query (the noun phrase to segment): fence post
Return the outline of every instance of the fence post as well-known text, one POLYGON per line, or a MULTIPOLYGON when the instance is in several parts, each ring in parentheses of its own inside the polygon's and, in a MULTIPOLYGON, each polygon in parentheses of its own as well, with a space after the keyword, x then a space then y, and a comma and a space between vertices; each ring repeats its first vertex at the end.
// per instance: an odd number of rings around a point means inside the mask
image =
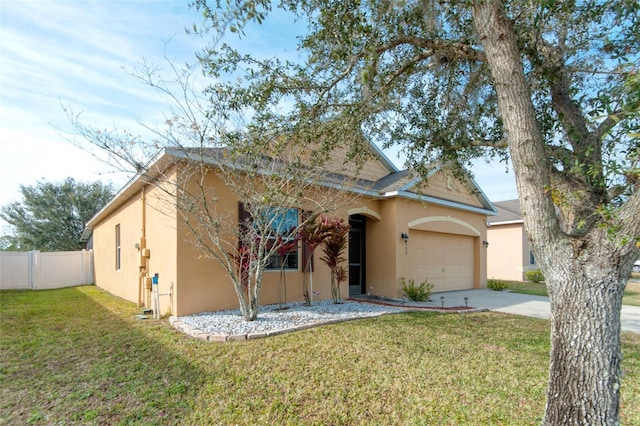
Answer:
POLYGON ((94 284, 95 286, 95 260, 94 253, 93 249, 89 249, 88 252, 88 256, 89 256, 88 260, 89 270, 89 279, 88 283, 90 284, 94 284))
POLYGON ((41 274, 41 267, 40 250, 34 250, 30 252, 30 260, 29 264, 30 272, 29 270, 30 278, 30 285, 31 289, 38 289, 40 284, 41 274))
POLYGON ((29 288, 33 290, 34 288, 34 251, 29 251, 27 257, 28 261, 27 262, 27 274, 28 284, 29 288))
POLYGON ((87 284, 86 277, 85 258, 86 250, 84 249, 82 249, 81 254, 81 259, 82 267, 81 265, 82 271, 82 276, 83 284, 87 284))
POLYGON ((33 290, 34 288, 34 251, 29 251, 28 253, 27 270, 28 284, 29 288, 33 290))

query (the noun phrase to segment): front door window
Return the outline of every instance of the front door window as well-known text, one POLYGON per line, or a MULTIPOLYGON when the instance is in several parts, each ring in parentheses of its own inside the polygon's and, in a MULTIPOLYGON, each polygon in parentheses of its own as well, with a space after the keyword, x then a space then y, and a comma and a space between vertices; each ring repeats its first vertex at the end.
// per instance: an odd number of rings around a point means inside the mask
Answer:
POLYGON ((366 257, 365 248, 365 233, 366 217, 359 215, 352 215, 349 219, 350 228, 349 237, 349 295, 359 295, 365 293, 365 261, 366 257))

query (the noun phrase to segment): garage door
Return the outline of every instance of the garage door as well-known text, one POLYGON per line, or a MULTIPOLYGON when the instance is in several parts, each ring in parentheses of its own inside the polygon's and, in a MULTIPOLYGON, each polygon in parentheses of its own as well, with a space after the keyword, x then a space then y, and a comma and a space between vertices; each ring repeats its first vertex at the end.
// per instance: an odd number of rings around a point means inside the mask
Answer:
POLYGON ((409 276, 416 280, 416 284, 426 279, 435 286, 433 291, 442 291, 468 289, 473 288, 474 266, 474 238, 469 236, 413 230, 410 234, 408 245, 409 263, 409 276))

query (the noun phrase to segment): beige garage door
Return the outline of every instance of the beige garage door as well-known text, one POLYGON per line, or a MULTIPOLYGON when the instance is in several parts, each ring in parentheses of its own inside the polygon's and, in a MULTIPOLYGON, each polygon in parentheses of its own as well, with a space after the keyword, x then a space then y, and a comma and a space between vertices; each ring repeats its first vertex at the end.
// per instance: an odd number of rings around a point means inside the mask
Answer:
POLYGON ((469 236, 422 231, 411 231, 408 246, 408 253, 410 257, 409 275, 416 280, 416 284, 426 279, 435 286, 433 291, 442 291, 468 289, 473 288, 474 266, 474 238, 469 236))

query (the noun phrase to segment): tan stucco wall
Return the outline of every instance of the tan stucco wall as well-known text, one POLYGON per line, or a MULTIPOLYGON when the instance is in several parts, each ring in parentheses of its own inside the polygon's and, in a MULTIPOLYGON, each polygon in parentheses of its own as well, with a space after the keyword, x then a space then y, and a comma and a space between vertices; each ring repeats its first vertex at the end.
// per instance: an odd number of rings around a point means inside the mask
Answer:
MULTIPOLYGON (((159 293, 164 295, 159 297, 161 315, 175 314, 175 310, 178 286, 176 285, 177 281, 177 220, 174 200, 169 196, 167 192, 171 193, 171 187, 166 183, 159 187, 148 185, 146 189, 146 198, 147 202, 145 227, 146 245, 150 252, 148 267, 148 275, 152 277, 155 273, 159 273, 158 288, 159 293), (171 296, 165 295, 171 291, 171 296)), ((154 307, 153 302, 149 303, 148 299, 151 295, 145 291, 145 306, 154 307)), ((171 172, 171 179, 175 178, 174 172, 171 172)))
POLYGON ((367 215, 366 232, 366 271, 365 275, 366 289, 367 294, 393 297, 395 277, 397 276, 397 266, 396 261, 398 248, 399 234, 396 242, 397 225, 395 220, 397 204, 386 201, 376 201, 374 205, 369 206, 379 213, 378 217, 367 215))
MULTIPOLYGON (((453 209, 441 206, 414 202, 407 209, 407 218, 408 225, 411 229, 450 234, 463 235, 473 237, 474 241, 474 271, 473 282, 469 284, 469 288, 486 288, 486 251, 482 245, 482 241, 486 240, 486 219, 485 215, 453 209)), ((457 252, 445 253, 445 257, 456 257, 457 252)), ((425 277, 410 277, 419 282, 425 277)), ((407 250, 411 250, 411 241, 409 241, 407 250)), ((408 257, 404 255, 405 262, 408 257)))
POLYGON ((530 269, 529 264, 529 250, 522 223, 514 224, 494 225, 489 228, 487 232, 490 245, 487 250, 488 254, 487 259, 487 269, 488 277, 507 280, 523 281, 525 272, 530 269))
POLYGON ((427 182, 427 186, 419 187, 423 194, 447 200, 454 201, 476 207, 481 207, 481 203, 479 201, 474 195, 470 194, 468 188, 459 180, 453 176, 453 174, 444 170, 442 170, 429 177, 427 182))
MULTIPOLYGON (((176 315, 186 315, 199 312, 225 309, 238 308, 238 302, 230 280, 227 276, 225 270, 213 259, 207 257, 191 243, 191 236, 183 220, 178 220, 177 258, 179 290, 176 315)), ((220 215, 228 215, 231 223, 238 221, 238 201, 218 177, 211 173, 206 176, 206 185, 215 192, 217 199, 212 205, 220 215)))
MULTIPOLYGON (((202 252, 191 243, 189 232, 183 221, 179 219, 177 223, 177 281, 179 285, 177 289, 176 315, 181 316, 200 312, 238 308, 238 301, 233 285, 224 268, 214 259, 205 257, 202 252)), ((215 188, 217 199, 215 207, 220 215, 228 214, 231 226, 236 226, 238 218, 238 199, 224 184, 219 177, 212 173, 206 176, 206 187, 215 188)), ((329 269, 319 259, 321 255, 319 248, 314 255, 313 291, 319 294, 313 296, 315 300, 331 299, 329 269)), ((279 303, 280 270, 267 270, 264 274, 259 300, 262 305, 279 303)), ((299 259, 299 267, 297 271, 285 270, 286 292, 287 302, 303 301, 302 286, 303 273, 301 269, 303 259, 299 259)), ((343 298, 348 297, 348 284, 342 283, 341 292, 343 298)), ((346 218, 346 206, 336 215, 346 218)))
POLYGON ((347 160, 348 154, 348 146, 340 146, 334 148, 331 152, 331 162, 325 166, 328 171, 340 173, 348 176, 375 181, 385 176, 391 172, 379 161, 372 158, 367 159, 359 168, 359 169, 354 166, 353 162, 347 160))
MULTIPOLYGON (((140 288, 140 280, 141 266, 147 264, 142 257, 142 248, 149 249, 148 274, 152 275, 156 272, 160 274, 159 293, 169 293, 171 282, 175 282, 175 255, 176 245, 175 212, 167 202, 166 194, 161 190, 150 185, 138 190, 127 200, 106 218, 93 227, 94 243, 94 259, 96 271, 96 285, 118 296, 135 303, 142 302, 141 306, 153 308, 151 294, 144 285, 141 293, 140 288), (121 269, 115 270, 115 226, 120 224, 121 240, 121 269), (142 238, 146 232, 146 241, 142 238), (147 201, 143 208, 143 200, 147 201)), ((161 304, 160 314, 168 314, 171 301, 169 296, 161 296, 160 300, 161 304)), ((166 179, 172 179, 173 174, 169 173, 166 179)))
POLYGON ((142 219, 142 206, 139 193, 136 193, 123 204, 120 208, 110 215, 93 229, 94 251, 94 260, 96 280, 96 285, 115 295, 127 300, 138 303, 138 288, 139 254, 134 245, 139 242, 142 219), (119 223, 120 227, 121 247, 121 269, 116 271, 116 227, 119 223))
MULTIPOLYGON (((413 246, 410 238, 406 248, 400 237, 401 233, 409 233, 410 229, 471 236, 474 238, 474 281, 469 283, 469 288, 485 288, 487 276, 486 267, 486 251, 482 245, 482 241, 486 240, 486 216, 430 204, 415 200, 396 198, 379 201, 381 221, 367 220, 367 274, 366 278, 367 290, 376 295, 397 298, 402 297, 402 290, 399 282, 400 278, 413 279, 418 283, 429 277, 410 276, 409 267, 409 253, 413 246)), ((444 255, 455 257, 457 253, 449 253, 444 255)))
MULTIPOLYGON (((426 277, 412 277, 408 272, 408 254, 412 248, 410 239, 406 251, 400 234, 411 229, 449 234, 468 235, 474 239, 474 276, 468 287, 481 288, 486 286, 486 252, 481 242, 487 239, 485 223, 486 216, 405 198, 367 199, 361 197, 348 201, 335 215, 348 220, 349 214, 362 214, 367 217, 366 234, 366 292, 376 295, 397 298, 403 297, 399 281, 400 277, 411 278, 419 282, 426 277)), ((150 251, 148 275, 159 273, 160 293, 168 293, 172 285, 172 297, 161 296, 161 313, 181 316, 206 311, 238 308, 238 302, 231 282, 225 271, 215 260, 205 257, 189 243, 188 229, 171 205, 167 205, 165 192, 151 186, 146 187, 146 246, 150 251)), ((97 285, 121 297, 136 302, 138 298, 138 283, 140 255, 133 245, 139 243, 142 235, 142 192, 140 191, 94 228, 97 285), (121 223, 122 241, 122 269, 115 272, 115 226, 121 223)), ((220 214, 228 214, 232 224, 238 220, 238 206, 236 198, 216 175, 212 173, 206 177, 206 187, 215 188, 217 199, 215 205, 220 214)), ((320 261, 321 249, 315 252, 313 280, 314 300, 331 299, 329 269, 320 261)), ((279 303, 280 271, 266 271, 260 296, 260 304, 279 303)), ((287 302, 303 301, 301 259, 298 271, 286 271, 287 302)), ((341 289, 342 298, 348 298, 348 283, 343 283, 341 289)), ((475 197, 459 195, 459 200, 471 203, 475 197)), ((169 179, 176 179, 173 173, 169 179)))

